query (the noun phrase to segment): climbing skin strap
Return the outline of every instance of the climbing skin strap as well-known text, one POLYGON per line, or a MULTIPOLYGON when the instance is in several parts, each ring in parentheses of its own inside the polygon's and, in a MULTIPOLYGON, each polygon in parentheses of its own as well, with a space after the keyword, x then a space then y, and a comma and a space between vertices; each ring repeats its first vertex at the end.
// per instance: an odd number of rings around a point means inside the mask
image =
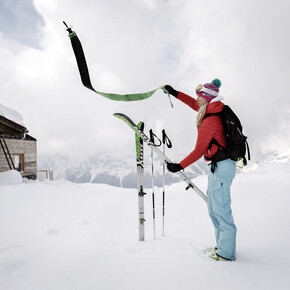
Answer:
POLYGON ((102 96, 115 101, 137 101, 149 98, 159 89, 162 89, 166 94, 167 92, 172 108, 173 105, 169 94, 167 90, 162 86, 154 90, 147 92, 143 93, 129 94, 122 95, 120 94, 106 93, 95 90, 91 83, 89 72, 84 53, 81 43, 76 33, 77 32, 72 31, 72 28, 67 26, 67 24, 63 21, 70 38, 72 47, 75 55, 80 75, 83 85, 87 88, 102 96))

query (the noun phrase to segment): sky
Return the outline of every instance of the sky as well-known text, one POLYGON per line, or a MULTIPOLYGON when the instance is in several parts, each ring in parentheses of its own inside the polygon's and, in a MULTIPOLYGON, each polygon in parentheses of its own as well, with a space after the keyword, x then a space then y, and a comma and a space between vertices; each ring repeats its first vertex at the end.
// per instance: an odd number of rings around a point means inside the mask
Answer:
POLYGON ((146 92, 167 84, 194 97, 196 85, 211 82, 215 77, 222 81, 220 92, 225 98, 224 103, 230 105, 240 118, 249 142, 253 159, 259 159, 270 150, 284 151, 290 148, 290 102, 287 89, 290 74, 289 1, 253 0, 249 1, 203 0, 138 0, 104 1, 56 0, 5 0, 0 2, 0 103, 21 113, 30 134, 38 140, 38 154, 57 154, 68 155, 80 159, 99 152, 110 152, 121 155, 130 153, 134 148, 134 135, 126 124, 112 116, 116 112, 126 113, 134 122, 145 121, 145 133, 152 129, 160 136, 164 128, 173 144, 173 151, 187 155, 194 149, 196 138, 196 113, 173 97, 174 109, 170 105, 167 96, 160 90, 147 100, 129 103, 112 101, 94 93, 82 86, 69 38, 62 21, 73 26, 84 48, 93 86, 100 91, 120 94, 146 92))

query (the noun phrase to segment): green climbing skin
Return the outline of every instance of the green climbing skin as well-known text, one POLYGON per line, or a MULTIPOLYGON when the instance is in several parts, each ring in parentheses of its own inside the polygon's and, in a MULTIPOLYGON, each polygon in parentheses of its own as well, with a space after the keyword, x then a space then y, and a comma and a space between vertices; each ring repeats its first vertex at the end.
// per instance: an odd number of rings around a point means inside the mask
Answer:
POLYGON ((68 35, 71 41, 72 47, 75 55, 81 78, 82 82, 84 86, 98 94, 111 100, 118 101, 138 101, 146 99, 151 97, 157 90, 161 89, 168 94, 171 105, 173 107, 170 96, 164 87, 165 86, 161 86, 154 90, 147 92, 143 93, 129 94, 123 94, 125 95, 110 93, 106 93, 95 90, 92 85, 90 80, 89 71, 87 65, 86 60, 82 46, 80 41, 76 33, 72 29, 72 28, 67 26, 66 22, 63 22, 67 29, 68 35))

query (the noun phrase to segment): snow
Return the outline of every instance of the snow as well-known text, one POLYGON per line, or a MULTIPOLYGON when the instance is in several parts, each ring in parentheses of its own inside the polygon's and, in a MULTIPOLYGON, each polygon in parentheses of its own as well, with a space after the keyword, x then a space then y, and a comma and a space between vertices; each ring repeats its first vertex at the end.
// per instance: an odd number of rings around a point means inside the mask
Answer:
POLYGON ((11 171, 0 172, 0 185, 14 185, 21 184, 22 182, 22 177, 20 173, 18 171, 14 170, 9 170, 11 171))
POLYGON ((20 113, 13 109, 7 107, 1 104, 0 105, 0 115, 24 127, 27 127, 24 124, 23 120, 23 116, 20 113))
MULTIPOLYGON (((125 189, 97 184, 74 184, 63 180, 53 181, 27 181, 17 185, 0 185, 0 281, 1 289, 10 290, 36 290, 43 289, 66 290, 83 289, 87 290, 104 289, 188 290, 221 289, 225 290, 240 289, 269 289, 289 290, 288 277, 290 270, 290 253, 288 249, 290 242, 289 209, 290 161, 267 164, 257 170, 238 174, 232 186, 232 208, 238 230, 237 243, 237 260, 233 262, 219 262, 209 261, 203 253, 204 249, 214 246, 214 231, 208 216, 205 202, 192 190, 185 191, 185 183, 177 183, 166 188, 166 202, 165 237, 161 237, 162 227, 161 207, 162 190, 156 188, 156 241, 153 238, 152 203, 150 190, 145 197, 145 213, 146 217, 145 242, 138 242, 137 203, 136 189, 125 189)), ((206 191, 206 176, 202 176, 192 181, 203 190, 206 191)))

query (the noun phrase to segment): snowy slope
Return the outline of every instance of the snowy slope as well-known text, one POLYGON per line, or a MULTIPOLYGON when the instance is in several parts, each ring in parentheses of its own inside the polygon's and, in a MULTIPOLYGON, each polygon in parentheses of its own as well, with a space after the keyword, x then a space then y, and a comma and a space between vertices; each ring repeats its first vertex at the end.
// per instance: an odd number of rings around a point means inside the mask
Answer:
MULTIPOLYGON (((166 237, 161 237, 161 190, 156 190, 157 223, 156 228, 157 239, 153 240, 152 223, 152 208, 150 190, 146 198, 146 242, 139 242, 137 230, 137 199, 136 190, 97 184, 75 184, 62 180, 51 182, 29 182, 18 185, 0 185, 0 288, 7 290, 30 290, 51 289, 55 290, 136 289, 156 290, 243 289, 277 289, 281 290, 289 289, 288 276, 290 272, 290 254, 288 249, 290 242, 290 213, 288 209, 290 202, 290 162, 270 163, 252 172, 238 174, 232 188, 232 205, 235 221, 238 229, 237 244, 237 260, 233 262, 209 262, 203 254, 203 249, 215 245, 213 228, 208 216, 205 202, 191 190, 185 191, 183 182, 167 187, 166 202, 166 237)), ((193 180, 201 189, 206 190, 206 175, 193 180)))

